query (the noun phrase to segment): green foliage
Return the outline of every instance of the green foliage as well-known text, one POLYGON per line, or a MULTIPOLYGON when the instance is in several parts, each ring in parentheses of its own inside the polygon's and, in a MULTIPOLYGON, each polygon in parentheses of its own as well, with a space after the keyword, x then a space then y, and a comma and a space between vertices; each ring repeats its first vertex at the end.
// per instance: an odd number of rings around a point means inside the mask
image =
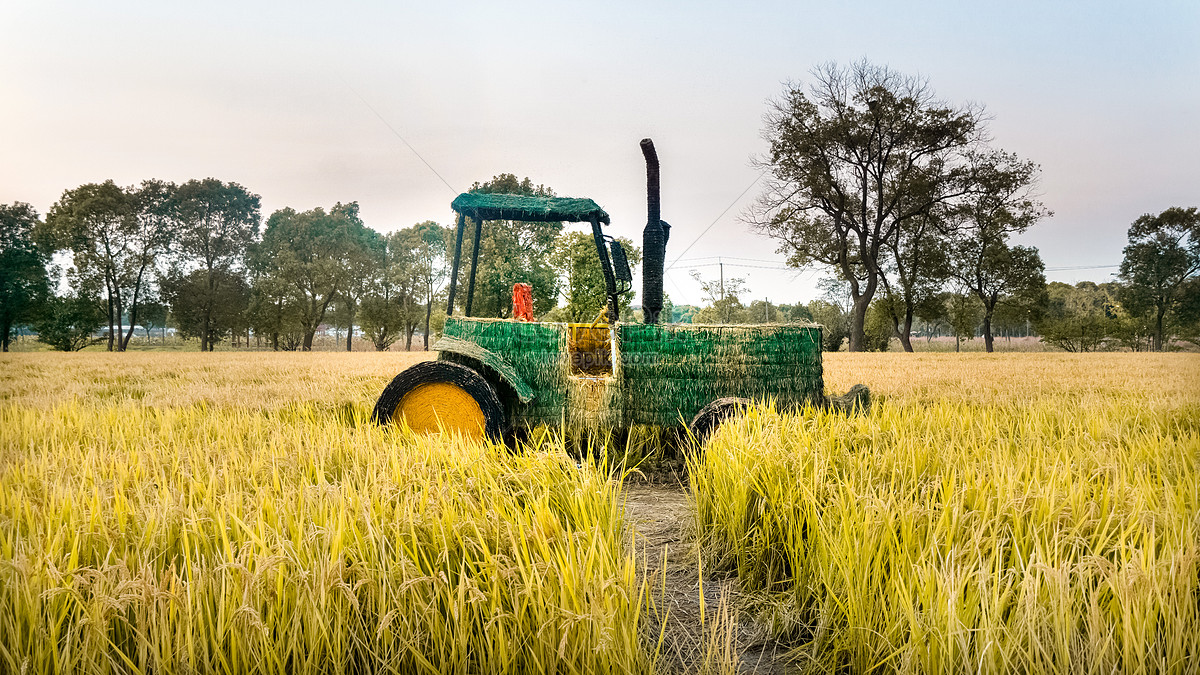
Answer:
MULTIPOLYGON (((408 257, 412 262, 412 297, 415 302, 424 302, 424 348, 428 350, 433 329, 432 314, 449 279, 455 229, 442 226, 432 221, 425 221, 400 231, 411 253, 408 257)), ((411 348, 414 323, 409 324, 407 336, 407 347, 411 348)), ((441 299, 440 303, 444 308, 445 300, 441 299)), ((411 315, 411 311, 406 311, 406 317, 411 315)))
POLYGON ((261 245, 253 245, 248 250, 247 260, 252 275, 251 296, 248 317, 251 326, 256 335, 266 338, 274 350, 294 351, 302 345, 304 335, 298 303, 293 300, 285 280, 271 273, 270 262, 263 253, 261 245))
MULTIPOLYGON (((429 221, 387 235, 380 267, 372 283, 372 289, 363 301, 361 326, 378 351, 386 350, 403 336, 406 340, 406 348, 411 348, 412 335, 422 320, 432 323, 433 306, 448 275, 447 246, 454 231, 429 221)), ((426 348, 432 326, 426 325, 426 348)))
MULTIPOLYGON (((568 231, 559 236, 551 261, 553 266, 563 274, 562 283, 566 301, 564 315, 569 322, 591 322, 607 304, 607 290, 602 268, 592 232, 568 231)), ((625 249, 631 269, 635 270, 641 259, 641 251, 631 240, 622 237, 617 239, 625 249)), ((619 309, 623 314, 629 310, 633 294, 627 293, 620 296, 619 309)))
POLYGON ((1200 209, 1172 207, 1157 215, 1146 214, 1138 218, 1129 229, 1129 243, 1125 248, 1120 274, 1125 285, 1120 295, 1123 306, 1133 315, 1147 318, 1152 325, 1154 350, 1162 350, 1174 336, 1190 334, 1195 339, 1194 324, 1200 323, 1200 315, 1195 308, 1195 281, 1200 278, 1200 209))
POLYGON ((892 316, 889 310, 887 299, 878 299, 869 306, 864 327, 864 341, 863 346, 866 351, 884 352, 888 350, 894 331, 892 316))
POLYGON ((807 306, 800 304, 783 304, 778 306, 783 321, 788 322, 814 322, 813 317, 807 306))
POLYGON ((734 277, 723 279, 704 279, 698 271, 693 271, 692 276, 700 286, 708 304, 693 316, 692 323, 705 324, 740 324, 750 322, 750 317, 739 296, 746 291, 746 278, 734 277))
POLYGON ((1181 285, 1179 294, 1181 298, 1177 311, 1177 318, 1174 325, 1177 331, 1177 337, 1200 347, 1200 279, 1193 279, 1181 285))
POLYGON ((1089 352, 1112 348, 1116 337, 1130 328, 1123 326, 1116 297, 1117 288, 1115 284, 1100 285, 1085 281, 1072 286, 1059 282, 1052 282, 1047 286, 1048 301, 1044 314, 1036 324, 1036 328, 1043 342, 1071 352, 1089 352))
POLYGON ((850 314, 842 307, 823 298, 811 301, 806 308, 807 312, 814 322, 824 327, 822 347, 824 351, 837 352, 848 337, 850 326, 850 314))
POLYGON ((911 330, 918 306, 936 297, 951 274, 951 240, 944 208, 915 217, 908 227, 898 230, 887 246, 891 259, 892 275, 881 275, 885 293, 875 301, 882 301, 877 311, 884 311, 894 333, 898 336, 905 351, 911 352, 911 330))
POLYGON ((747 319, 749 323, 783 323, 785 320, 779 306, 764 300, 753 300, 747 308, 746 313, 747 319))
POLYGON ((240 332, 247 325, 247 314, 251 301, 251 292, 246 280, 239 274, 219 269, 210 272, 204 269, 196 269, 185 275, 174 269, 160 280, 161 293, 170 307, 177 328, 183 337, 200 338, 202 344, 210 349, 232 332, 240 332))
POLYGON ((123 351, 127 348, 141 303, 147 295, 159 259, 184 232, 179 227, 176 188, 173 184, 155 180, 143 181, 140 186, 120 187, 110 180, 100 184, 87 184, 66 192, 52 208, 39 234, 39 239, 47 250, 71 252, 78 276, 89 284, 104 290, 107 302, 109 326, 116 328, 128 315, 130 328, 123 336, 110 332, 109 350, 123 351))
MULTIPOLYGON (((702 309, 698 306, 687 304, 681 305, 672 305, 672 315, 671 323, 693 323, 694 316, 702 309)), ((666 304, 664 300, 664 309, 666 304)))
POLYGON ((993 350, 992 320, 998 306, 1005 304, 1028 310, 1044 301, 1045 291, 1044 265, 1036 248, 1008 245, 1010 235, 1025 231, 1040 219, 1052 215, 1034 196, 1039 169, 1036 164, 1019 160, 1015 155, 996 152, 974 156, 977 188, 956 208, 956 215, 964 221, 964 227, 956 231, 953 238, 952 269, 955 279, 982 302, 982 330, 987 352, 993 350))
POLYGON ((303 335, 301 349, 310 350, 315 332, 335 296, 347 286, 352 271, 343 262, 348 258, 363 255, 363 249, 370 246, 370 232, 359 219, 357 202, 346 204, 337 203, 328 213, 321 208, 299 213, 288 207, 271 214, 256 254, 258 271, 273 282, 273 290, 279 301, 290 306, 297 315, 303 335))
POLYGON ((168 323, 170 308, 166 303, 156 300, 148 300, 141 303, 140 318, 141 323, 146 327, 148 336, 153 338, 153 331, 165 329, 168 323))
MULTIPOLYGON (((513 284, 520 282, 529 283, 533 288, 534 314, 541 316, 557 305, 560 283, 560 273, 550 261, 563 225, 559 222, 490 221, 485 223, 481 231, 479 259, 472 310, 474 317, 507 317, 511 312, 513 284)), ((553 197, 553 190, 543 185, 534 185, 528 177, 518 181, 514 174, 503 173, 484 183, 474 183, 470 193, 498 193, 553 197)), ((474 224, 469 221, 464 236, 456 302, 462 309, 466 306, 474 224)))
POLYGON ((17 202, 10 205, 0 205, 0 346, 4 352, 9 350, 11 330, 16 324, 31 321, 39 308, 49 294, 49 281, 46 269, 47 258, 36 246, 33 239, 35 229, 40 222, 37 212, 29 204, 17 202))
POLYGON ((945 293, 942 300, 945 307, 945 316, 950 328, 956 339, 956 352, 963 339, 972 340, 975 335, 984 314, 984 307, 977 297, 969 293, 945 293))
POLYGON ((847 68, 828 63, 815 69, 811 88, 788 84, 781 99, 772 103, 766 117, 770 152, 759 164, 771 174, 750 220, 756 229, 780 242, 791 266, 830 265, 849 283, 853 305, 850 350, 861 350, 867 309, 889 265, 896 263, 891 248, 900 246, 906 232, 964 192, 973 177, 967 153, 982 131, 981 119, 973 109, 953 109, 936 98, 926 82, 861 60, 847 68))
POLYGON ((374 230, 365 227, 358 233, 359 238, 357 245, 348 247, 342 260, 346 275, 336 295, 334 318, 335 325, 347 327, 346 351, 351 351, 355 321, 361 302, 371 293, 376 282, 383 263, 385 247, 384 237, 374 230))
MULTIPOLYGON (((132 299, 134 279, 137 274, 133 253, 135 232, 134 201, 126 190, 109 180, 99 184, 86 184, 64 192, 60 200, 52 206, 38 234, 39 241, 46 251, 70 251, 77 275, 89 285, 103 289, 107 299, 109 327, 119 324, 127 303, 132 299)), ((108 350, 121 349, 113 330, 109 336, 108 350)))
MULTIPOLYGON (((174 204, 180 224, 177 247, 180 257, 177 263, 185 270, 197 268, 205 270, 208 276, 205 284, 196 288, 201 296, 195 301, 201 309, 206 322, 211 322, 214 314, 223 310, 217 306, 221 292, 220 281, 240 272, 244 265, 247 252, 258 233, 260 225, 260 198, 234 182, 225 183, 214 178, 191 180, 175 189, 174 204)), ((200 329, 202 350, 212 350, 212 345, 206 338, 219 332, 210 325, 200 329)))
POLYGON ((91 335, 102 326, 107 316, 101 302, 94 297, 84 294, 77 294, 65 297, 51 297, 44 304, 34 323, 34 328, 38 334, 38 340, 60 351, 72 352, 102 341, 91 335))

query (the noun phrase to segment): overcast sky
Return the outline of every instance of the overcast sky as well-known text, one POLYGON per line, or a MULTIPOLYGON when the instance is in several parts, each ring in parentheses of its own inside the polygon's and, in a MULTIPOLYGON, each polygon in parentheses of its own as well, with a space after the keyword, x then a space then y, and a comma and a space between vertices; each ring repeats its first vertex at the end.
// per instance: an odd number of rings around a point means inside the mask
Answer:
POLYGON ((613 231, 639 242, 646 215, 640 138, 653 137, 662 162, 663 218, 674 226, 666 259, 685 258, 669 271, 666 291, 677 303, 702 301, 689 270, 716 277, 715 256, 724 256, 726 276, 747 276, 752 297, 781 302, 811 299, 823 271, 784 272, 774 243, 751 233, 736 217, 757 193, 749 159, 766 149, 761 133, 765 101, 781 94, 785 80, 804 82, 816 63, 864 59, 927 78, 938 95, 953 103, 978 102, 988 109, 995 145, 1042 164, 1042 199, 1056 214, 1021 239, 1040 248, 1052 280, 1105 280, 1116 268, 1060 269, 1119 264, 1129 223, 1141 214, 1200 202, 1200 2, 660 2, 535 3, 339 2, 71 2, 2 0, 0 15, 0 203, 27 201, 44 214, 65 189, 110 178, 129 185, 151 177, 177 181, 211 176, 240 183, 262 197, 263 217, 286 205, 300 210, 358 200, 365 223, 382 232, 429 220, 450 224, 453 194, 503 171, 527 176, 565 196, 591 196, 613 216, 613 231), (408 140, 448 186, 387 127, 408 140))

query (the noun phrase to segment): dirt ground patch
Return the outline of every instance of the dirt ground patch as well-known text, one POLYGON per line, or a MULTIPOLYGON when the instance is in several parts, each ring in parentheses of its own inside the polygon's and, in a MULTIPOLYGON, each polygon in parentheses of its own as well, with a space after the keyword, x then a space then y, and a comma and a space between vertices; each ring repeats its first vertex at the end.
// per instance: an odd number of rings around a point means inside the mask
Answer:
POLYGON ((633 545, 648 579, 655 608, 649 614, 648 631, 654 641, 662 640, 660 666, 666 672, 693 673, 698 672, 776 674, 799 672, 793 667, 787 667, 784 656, 785 648, 766 638, 765 632, 748 617, 738 613, 739 599, 736 579, 726 575, 702 574, 697 547, 688 534, 693 525, 693 513, 686 489, 679 485, 628 484, 625 489, 626 519, 633 532, 633 545))

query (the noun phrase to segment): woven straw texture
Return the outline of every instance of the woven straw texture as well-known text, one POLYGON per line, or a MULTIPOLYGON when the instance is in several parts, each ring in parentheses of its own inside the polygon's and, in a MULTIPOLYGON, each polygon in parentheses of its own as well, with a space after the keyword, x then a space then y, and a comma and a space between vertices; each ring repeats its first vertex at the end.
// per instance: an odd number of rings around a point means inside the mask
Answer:
POLYGON ((463 193, 454 199, 451 205, 455 211, 477 220, 513 220, 531 222, 588 222, 594 216, 602 223, 610 223, 609 215, 593 200, 586 198, 538 197, 534 196, 491 193, 463 193))
MULTIPOLYGON (((504 359, 515 373, 534 391, 532 400, 523 404, 514 396, 502 396, 509 420, 513 425, 562 424, 586 428, 622 428, 637 424, 664 426, 684 426, 702 407, 719 398, 740 397, 758 401, 771 399, 784 408, 822 401, 821 326, 789 324, 704 326, 700 325, 617 325, 620 339, 612 377, 572 375, 568 344, 569 324, 457 318, 448 318, 444 335, 477 345, 504 359)), ((474 358, 443 350, 439 358, 473 366, 474 358)))
POLYGON ((719 398, 738 397, 759 401, 771 399, 783 407, 799 406, 808 401, 818 404, 824 389, 820 345, 821 327, 813 325, 635 325, 621 325, 620 359, 623 370, 623 424, 683 425, 690 421, 701 408, 719 398))

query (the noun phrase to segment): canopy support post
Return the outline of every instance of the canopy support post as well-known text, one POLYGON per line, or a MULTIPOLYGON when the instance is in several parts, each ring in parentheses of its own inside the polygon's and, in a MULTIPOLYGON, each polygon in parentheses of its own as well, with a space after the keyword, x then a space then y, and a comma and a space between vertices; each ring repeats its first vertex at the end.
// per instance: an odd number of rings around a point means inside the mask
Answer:
POLYGON ((604 240, 600 224, 597 216, 593 214, 590 218, 593 236, 602 268, 605 280, 607 299, 607 312, 610 326, 615 325, 618 319, 618 297, 614 272, 604 240))
POLYGON ((472 314, 472 307, 476 275, 480 244, 482 225, 483 219, 477 215, 475 218, 476 223, 472 257, 465 311, 465 316, 469 318, 472 314))
POLYGON ((460 264, 465 222, 465 215, 459 212, 457 220, 457 231, 448 297, 446 313, 450 317, 453 313, 458 274, 460 264))

